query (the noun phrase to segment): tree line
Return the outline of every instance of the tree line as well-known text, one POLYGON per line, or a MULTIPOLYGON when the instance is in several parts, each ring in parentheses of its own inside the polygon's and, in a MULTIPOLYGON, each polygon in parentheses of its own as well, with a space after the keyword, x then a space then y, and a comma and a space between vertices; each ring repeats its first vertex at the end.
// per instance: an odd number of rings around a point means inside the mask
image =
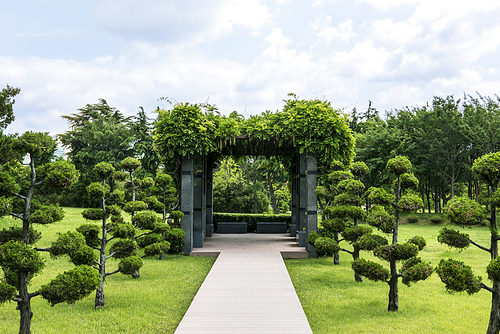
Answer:
POLYGON ((485 154, 498 151, 500 147, 500 97, 486 97, 478 94, 477 98, 466 94, 463 99, 457 99, 452 96, 441 97, 435 96, 432 101, 421 107, 407 107, 386 112, 384 120, 370 103, 367 111, 359 113, 355 108, 350 114, 350 126, 356 137, 356 160, 365 162, 370 170, 362 179, 368 187, 386 184, 389 176, 384 164, 391 158, 397 155, 406 156, 413 162, 415 176, 420 180, 418 192, 424 204, 423 212, 442 212, 444 206, 456 195, 463 195, 487 205, 486 199, 491 192, 491 187, 470 171, 474 160, 485 154))

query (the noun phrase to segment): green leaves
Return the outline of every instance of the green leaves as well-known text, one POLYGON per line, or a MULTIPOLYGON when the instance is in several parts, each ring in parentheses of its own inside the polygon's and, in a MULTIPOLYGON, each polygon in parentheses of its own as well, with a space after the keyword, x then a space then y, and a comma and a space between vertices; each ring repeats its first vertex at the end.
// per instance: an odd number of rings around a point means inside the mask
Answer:
POLYGON ((96 290, 100 283, 101 277, 97 270, 88 266, 82 265, 58 275, 57 277, 48 284, 41 287, 40 291, 43 298, 45 299, 53 306, 59 303, 64 302, 71 304, 87 296, 91 293, 96 290))
POLYGON ((390 276, 390 272, 381 265, 375 262, 368 260, 363 259, 358 257, 352 264, 352 268, 354 272, 358 275, 364 276, 371 280, 376 281, 383 281, 387 282, 390 276))
POLYGON ((439 264, 436 270, 441 280, 445 284, 447 292, 466 292, 470 295, 479 292, 481 288, 481 277, 473 274, 471 267, 458 260, 450 259, 446 260, 442 259, 439 264))
POLYGON ((460 197, 456 197, 447 204, 445 210, 445 214, 447 219, 452 223, 464 226, 475 225, 479 224, 485 217, 484 209, 480 204, 467 198, 460 197))
POLYGON ((0 246, 0 266, 3 268, 15 273, 28 272, 34 275, 42 270, 44 266, 44 262, 37 251, 20 241, 10 241, 0 246))
POLYGON ((224 148, 236 145, 236 136, 243 134, 248 138, 245 145, 256 147, 260 143, 264 141, 270 141, 272 145, 279 147, 290 144, 291 154, 297 149, 301 152, 308 151, 317 155, 322 164, 328 165, 335 159, 349 164, 354 156, 354 138, 347 124, 347 118, 342 115, 339 110, 334 110, 328 102, 317 100, 299 100, 295 98, 286 101, 282 112, 273 113, 269 111, 246 120, 240 115, 233 113, 228 117, 220 116, 217 112, 203 111, 206 106, 195 104, 178 104, 171 110, 161 110, 154 136, 155 142, 160 154, 167 158, 215 152, 221 153, 224 148))
POLYGON ((440 230, 437 240, 441 243, 448 245, 448 246, 458 248, 462 250, 466 248, 470 245, 470 240, 468 234, 462 233, 448 228, 444 228, 440 230))

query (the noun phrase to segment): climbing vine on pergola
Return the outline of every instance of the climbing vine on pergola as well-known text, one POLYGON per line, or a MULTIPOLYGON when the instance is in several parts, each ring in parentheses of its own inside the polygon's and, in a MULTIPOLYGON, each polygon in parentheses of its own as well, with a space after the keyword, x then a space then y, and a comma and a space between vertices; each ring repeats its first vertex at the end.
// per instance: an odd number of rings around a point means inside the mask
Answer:
MULTIPOLYGON (((328 169, 335 160, 348 164, 353 160, 355 142, 347 121, 347 117, 338 110, 332 109, 330 102, 317 100, 299 100, 295 94, 290 94, 281 111, 274 112, 268 111, 246 119, 235 111, 228 116, 222 116, 215 106, 204 104, 178 103, 170 110, 160 110, 154 136, 156 148, 165 165, 174 167, 179 178, 179 186, 181 195, 180 206, 184 216, 181 221, 181 226, 185 233, 184 253, 188 253, 195 247, 203 247, 203 240, 212 235, 214 229, 212 205, 213 199, 213 165, 224 156, 279 156, 286 167, 290 170, 292 185, 292 224, 296 224, 299 231, 305 231, 306 235, 317 230, 317 198, 315 192, 317 181, 318 167, 328 169)), ((315 257, 315 248, 309 245, 305 245, 311 256, 315 257)))
POLYGON ((299 100, 295 94, 290 94, 289 99, 284 100, 285 104, 282 111, 273 112, 269 111, 246 119, 235 111, 228 116, 223 116, 213 105, 182 103, 177 104, 170 110, 159 110, 159 117, 154 136, 156 148, 161 156, 166 159, 179 158, 196 154, 231 155, 246 155, 250 152, 262 152, 254 155, 290 155, 307 151, 317 155, 319 165, 328 166, 333 160, 339 160, 348 164, 353 158, 355 141, 347 122, 347 117, 338 110, 332 108, 330 102, 318 100, 299 100))

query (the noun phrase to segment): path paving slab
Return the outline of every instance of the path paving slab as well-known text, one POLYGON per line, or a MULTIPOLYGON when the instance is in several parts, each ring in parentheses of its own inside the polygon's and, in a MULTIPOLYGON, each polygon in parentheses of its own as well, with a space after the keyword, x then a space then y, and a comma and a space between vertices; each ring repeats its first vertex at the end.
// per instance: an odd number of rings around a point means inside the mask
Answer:
MULTIPOLYGON (((257 334, 261 333, 284 334, 312 334, 311 329, 286 269, 279 247, 264 247, 265 242, 256 242, 253 247, 240 245, 236 248, 223 246, 218 257, 174 334, 257 334)), ((241 238, 236 244, 243 242, 241 238)))

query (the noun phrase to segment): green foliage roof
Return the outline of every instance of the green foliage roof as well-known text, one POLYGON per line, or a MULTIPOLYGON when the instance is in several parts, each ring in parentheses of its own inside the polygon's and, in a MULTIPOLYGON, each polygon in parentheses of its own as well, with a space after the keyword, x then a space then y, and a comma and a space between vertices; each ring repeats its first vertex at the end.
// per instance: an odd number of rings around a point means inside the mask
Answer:
POLYGON ((284 155, 307 151, 318 155, 320 163, 324 163, 335 160, 339 160, 347 164, 351 162, 354 155, 354 138, 348 126, 348 119, 337 110, 333 110, 329 102, 317 100, 300 100, 294 94, 291 99, 286 100, 282 112, 268 112, 245 119, 235 111, 227 117, 221 115, 213 106, 185 103, 175 105, 172 110, 160 110, 157 126, 154 137, 156 146, 160 154, 166 158, 170 158, 210 153, 225 155, 284 155))

